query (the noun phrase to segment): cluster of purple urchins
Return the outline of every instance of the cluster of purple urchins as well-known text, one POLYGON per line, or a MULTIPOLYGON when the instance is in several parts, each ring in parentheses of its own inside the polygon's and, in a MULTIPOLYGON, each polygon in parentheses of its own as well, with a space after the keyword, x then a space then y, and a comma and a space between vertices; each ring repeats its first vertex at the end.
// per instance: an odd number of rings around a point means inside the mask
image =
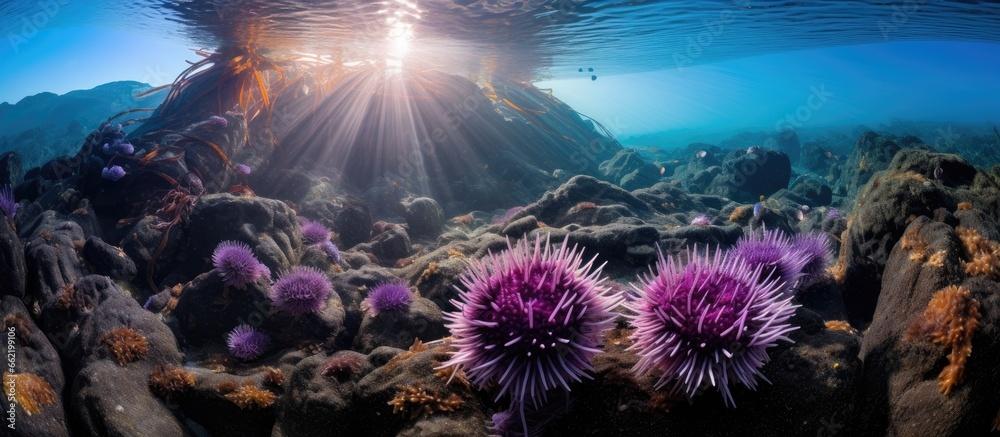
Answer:
POLYGON ((752 268, 760 267, 762 271, 761 280, 777 279, 785 292, 791 292, 795 290, 800 279, 806 275, 818 275, 824 271, 832 256, 827 235, 820 233, 800 234, 793 240, 779 230, 773 229, 754 233, 740 239, 731 252, 733 256, 743 259, 752 268))
POLYGON ((712 257, 707 250, 701 255, 696 249, 688 254, 689 262, 681 267, 675 259, 659 256, 656 273, 646 276, 636 289, 638 293, 629 304, 633 344, 630 348, 638 354, 639 360, 633 370, 640 374, 651 374, 657 377, 656 389, 670 384, 690 397, 708 386, 717 386, 728 406, 735 406, 729 387, 736 380, 752 390, 763 377, 758 370, 769 360, 766 350, 782 340, 789 341, 787 335, 796 328, 788 322, 797 307, 791 303, 791 296, 782 292, 783 285, 778 278, 763 279, 763 267, 753 267, 740 257, 718 251, 712 257))
POLYGON ((242 289, 248 284, 255 282, 263 278, 270 279, 270 270, 255 257, 250 247, 245 243, 233 241, 224 241, 218 244, 212 255, 213 266, 218 270, 226 285, 242 289))
POLYGON ((401 281, 397 282, 389 282, 378 285, 369 292, 368 296, 363 302, 363 306, 372 316, 376 316, 381 313, 388 312, 405 311, 409 306, 412 300, 408 285, 404 282, 401 281))
POLYGON ((615 315, 611 310, 621 302, 621 296, 602 283, 600 267, 594 268, 594 259, 584 264, 581 251, 568 248, 565 242, 557 248, 538 237, 533 243, 524 239, 512 247, 508 241, 508 250, 472 262, 460 279, 462 286, 458 299, 453 301, 458 310, 445 315, 456 349, 443 367, 462 366, 477 385, 496 384, 499 388, 497 399, 509 394, 512 404, 522 409, 529 399, 535 407, 544 401, 548 390, 558 388, 570 391, 569 383, 588 376, 593 356, 599 352, 603 334, 612 327, 615 315))
POLYGON ((317 312, 322 309, 333 290, 332 285, 325 273, 315 268, 303 266, 297 266, 282 275, 272 286, 270 292, 270 297, 273 304, 279 310, 295 315, 317 312))
POLYGON ((300 231, 304 241, 308 245, 318 246, 328 257, 332 262, 339 262, 341 256, 338 247, 330 240, 332 233, 322 223, 299 217, 300 231))

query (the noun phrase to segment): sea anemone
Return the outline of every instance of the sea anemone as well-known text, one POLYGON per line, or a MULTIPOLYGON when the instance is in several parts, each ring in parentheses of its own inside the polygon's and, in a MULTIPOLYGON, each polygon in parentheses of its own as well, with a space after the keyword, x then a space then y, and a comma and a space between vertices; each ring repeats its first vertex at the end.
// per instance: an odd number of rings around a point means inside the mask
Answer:
POLYGON ((822 274, 832 262, 833 254, 828 235, 820 232, 813 232, 797 235, 792 242, 792 248, 796 257, 803 258, 805 262, 802 268, 803 274, 813 276, 822 274))
POLYGON ((412 298, 408 285, 403 281, 383 283, 372 289, 368 296, 363 302, 363 306, 372 316, 376 316, 381 313, 386 312, 395 312, 404 311, 409 308, 412 298))
POLYGON ((303 314, 318 311, 323 308, 333 289, 332 285, 326 275, 319 270, 311 267, 299 266, 282 275, 273 285, 270 292, 271 301, 279 310, 294 314, 303 314))
POLYGON ((320 244, 330 239, 330 231, 325 226, 318 222, 303 218, 300 218, 300 228, 301 234, 306 243, 310 245, 316 244, 320 244))
POLYGON ((113 166, 106 167, 102 169, 101 178, 114 182, 115 182, 121 179, 126 175, 126 171, 120 166, 116 165, 111 165, 113 166))
POLYGON ((691 220, 690 224, 694 226, 707 226, 711 225, 711 220, 708 216, 703 214, 699 214, 691 220))
POLYGON ((231 355, 241 360, 249 361, 256 358, 265 352, 270 341, 269 336, 259 331, 247 324, 240 324, 228 333, 227 338, 227 347, 231 355))
POLYGON ((594 258, 584 264, 581 251, 567 246, 566 242, 554 247, 537 236, 533 244, 526 239, 512 246, 508 240, 508 250, 473 261, 460 278, 462 286, 458 299, 451 302, 459 309, 445 316, 455 350, 442 367, 462 367, 479 387, 494 383, 499 387, 498 399, 508 394, 513 404, 522 410, 528 398, 536 406, 545 400, 548 390, 558 388, 569 391, 569 382, 584 379, 592 369, 591 359, 600 352, 603 335, 612 327, 615 315, 611 310, 621 302, 621 295, 602 283, 600 267, 594 268, 594 258))
POLYGON ((10 186, 6 186, 0 189, 0 213, 12 220, 15 216, 19 206, 16 200, 13 192, 10 186))
POLYGON ((218 270, 226 285, 242 289, 248 284, 255 282, 260 279, 270 277, 270 270, 255 257, 250 247, 245 243, 234 241, 222 241, 215 249, 212 256, 213 265, 218 270))
POLYGON ((332 262, 337 263, 341 262, 341 254, 338 247, 331 241, 328 240, 324 242, 319 244, 320 247, 332 262))
POLYGON ((729 386, 733 379, 754 390, 758 379, 766 380, 760 373, 760 369, 768 360, 767 350, 782 340, 792 342, 786 335, 796 329, 789 322, 797 306, 790 304, 791 297, 782 293, 777 279, 762 280, 762 268, 752 266, 739 257, 717 251, 711 257, 707 248, 702 255, 696 248, 688 253, 689 263, 681 267, 674 258, 659 256, 655 274, 651 273, 642 279, 634 300, 629 304, 631 325, 635 328, 631 336, 634 343, 630 347, 640 358, 632 370, 642 375, 651 374, 658 377, 654 387, 658 389, 672 383, 674 391, 683 391, 690 399, 702 388, 715 385, 719 390, 727 406, 735 406, 729 386))
POLYGON ((794 251, 791 241, 782 231, 772 229, 742 237, 732 250, 732 255, 742 259, 752 268, 761 267, 762 273, 759 279, 764 282, 773 279, 778 279, 778 287, 786 291, 793 290, 802 274, 805 264, 809 261, 794 251))

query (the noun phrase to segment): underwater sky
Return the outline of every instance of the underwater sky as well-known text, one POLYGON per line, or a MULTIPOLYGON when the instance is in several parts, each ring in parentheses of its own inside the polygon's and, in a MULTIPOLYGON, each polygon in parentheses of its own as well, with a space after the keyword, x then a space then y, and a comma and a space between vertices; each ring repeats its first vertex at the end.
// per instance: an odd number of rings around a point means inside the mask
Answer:
MULTIPOLYGON (((898 36, 917 28, 910 37, 928 41, 896 41, 895 33, 878 39, 875 17, 859 23, 872 23, 871 28, 851 31, 825 41, 805 40, 801 34, 789 36, 786 45, 777 30, 741 28, 751 23, 725 18, 727 39, 714 37, 704 45, 705 56, 686 57, 691 48, 680 43, 682 57, 667 58, 661 44, 629 45, 628 53, 604 49, 615 45, 595 43, 592 57, 556 36, 537 45, 554 51, 574 49, 566 59, 583 62, 579 71, 566 62, 552 61, 533 70, 537 86, 548 89, 579 111, 596 119, 620 137, 668 131, 697 131, 703 133, 744 128, 773 128, 782 123, 797 127, 877 123, 892 119, 968 122, 994 121, 1000 118, 1000 81, 995 80, 1000 64, 1000 44, 959 41, 942 28, 921 31, 915 11, 911 22, 899 22, 898 36), (736 32, 764 33, 770 53, 747 49, 736 32), (866 39, 877 41, 862 44, 838 45, 866 39), (940 32, 942 41, 934 41, 934 31, 940 32), (644 60, 639 49, 648 49, 644 60)), ((61 0, 39 2, 0 2, 0 30, 5 40, 0 45, 0 102, 13 102, 40 92, 64 93, 118 80, 133 80, 157 85, 168 83, 196 57, 191 50, 206 47, 205 38, 185 27, 199 29, 206 19, 186 8, 177 13, 183 18, 162 19, 162 10, 181 7, 94 7, 92 3, 61 0)), ((634 8, 635 23, 649 22, 650 16, 666 11, 655 1, 653 13, 634 8)), ((958 34, 968 17, 956 16, 953 26, 958 34)), ((569 32, 577 32, 584 20, 563 26, 569 32)), ((552 30, 529 28, 539 40, 552 30)), ((626 14, 614 9, 595 12, 613 17, 626 14)), ((693 36, 702 25, 692 16, 693 36)), ((599 29, 589 39, 605 37, 599 29)))

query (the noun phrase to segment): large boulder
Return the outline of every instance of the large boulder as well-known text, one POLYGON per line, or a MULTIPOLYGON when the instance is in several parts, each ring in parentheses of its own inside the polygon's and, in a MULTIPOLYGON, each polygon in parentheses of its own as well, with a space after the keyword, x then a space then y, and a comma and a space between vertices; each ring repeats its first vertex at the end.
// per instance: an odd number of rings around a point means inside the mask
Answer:
POLYGON ((612 158, 600 164, 599 169, 603 178, 629 191, 640 188, 648 187, 656 183, 660 177, 658 167, 645 161, 640 155, 639 151, 634 149, 621 149, 612 158))
POLYGON ((861 385, 863 406, 859 419, 864 435, 922 436, 926 435, 949 436, 983 435, 993 427, 996 407, 995 394, 1000 387, 1000 376, 994 370, 1000 358, 1000 300, 996 292, 1000 287, 1000 271, 986 272, 970 269, 970 245, 985 244, 1000 248, 996 224, 984 226, 980 216, 967 211, 959 216, 954 226, 922 217, 910 223, 901 239, 894 245, 887 262, 873 319, 862 342, 861 357, 864 362, 864 378, 861 385))
POLYGON ((403 203, 409 234, 416 238, 436 238, 442 231, 445 222, 444 213, 439 204, 433 199, 425 197, 419 197, 403 203))
POLYGON ((738 151, 732 152, 722 166, 721 170, 713 179, 706 189, 705 193, 718 195, 742 202, 756 202, 760 196, 768 196, 783 188, 787 188, 791 175, 791 164, 788 156, 781 152, 754 148, 747 151, 738 151))
POLYGON ((24 256, 24 248, 13 226, 13 222, 5 217, 0 217, 0 295, 10 295, 20 298, 24 297, 25 289, 26 266, 24 256))

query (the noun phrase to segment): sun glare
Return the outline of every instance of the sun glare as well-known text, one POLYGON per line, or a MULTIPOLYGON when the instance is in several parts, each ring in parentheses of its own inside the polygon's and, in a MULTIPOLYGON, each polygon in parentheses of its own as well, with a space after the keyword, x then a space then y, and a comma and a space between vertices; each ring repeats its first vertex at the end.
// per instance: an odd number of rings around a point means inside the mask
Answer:
POLYGON ((415 3, 403 0, 395 0, 390 7, 379 12, 387 15, 386 22, 388 28, 385 64, 388 72, 401 72, 403 65, 403 60, 410 51, 414 34, 413 29, 413 21, 421 19, 421 12, 415 3))

